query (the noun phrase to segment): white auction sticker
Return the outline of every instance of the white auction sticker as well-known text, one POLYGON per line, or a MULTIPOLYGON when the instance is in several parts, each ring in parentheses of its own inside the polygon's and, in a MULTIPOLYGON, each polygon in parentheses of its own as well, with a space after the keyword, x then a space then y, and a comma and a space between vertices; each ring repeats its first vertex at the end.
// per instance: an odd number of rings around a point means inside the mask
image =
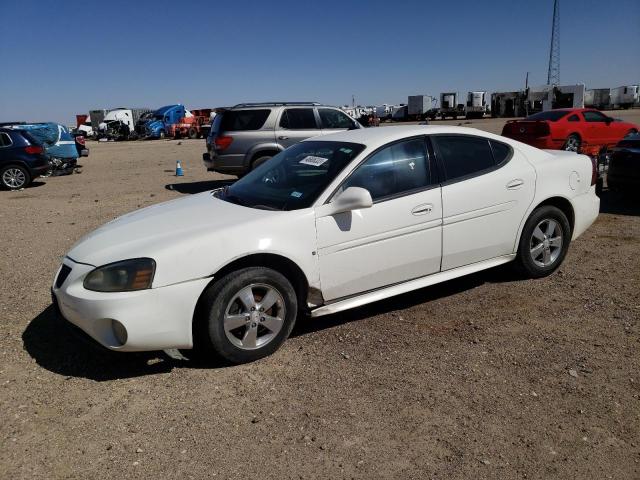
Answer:
POLYGON ((307 156, 298 163, 303 164, 314 166, 320 166, 324 164, 328 159, 328 158, 313 156, 307 156))

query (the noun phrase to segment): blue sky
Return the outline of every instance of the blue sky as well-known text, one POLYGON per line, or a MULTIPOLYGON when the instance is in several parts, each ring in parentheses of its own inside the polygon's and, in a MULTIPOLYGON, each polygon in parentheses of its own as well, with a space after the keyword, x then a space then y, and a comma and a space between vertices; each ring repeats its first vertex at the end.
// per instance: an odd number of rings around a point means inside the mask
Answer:
MULTIPOLYGON (((224 106, 244 101, 287 100, 313 100, 338 105, 350 103, 352 93, 360 104, 401 103, 411 94, 438 94, 443 91, 514 90, 523 87, 526 72, 530 71, 530 85, 545 84, 553 0, 447 1, 267 1, 119 1, 67 1, 23 0, 2 2, 0 30, 0 121, 14 120, 74 122, 75 113, 87 113, 88 109, 127 106, 156 108, 169 103, 183 103, 189 108, 224 106)), ((584 83, 589 87, 611 87, 640 82, 640 0, 561 0, 561 84, 584 83)))

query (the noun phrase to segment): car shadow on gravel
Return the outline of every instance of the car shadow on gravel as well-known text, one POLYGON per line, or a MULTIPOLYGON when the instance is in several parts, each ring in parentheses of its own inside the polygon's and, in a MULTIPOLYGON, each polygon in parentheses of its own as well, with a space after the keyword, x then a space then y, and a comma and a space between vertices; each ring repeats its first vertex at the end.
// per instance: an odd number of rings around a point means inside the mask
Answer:
POLYGON ((616 214, 630 216, 640 216, 640 196, 632 197, 628 195, 624 195, 618 192, 608 190, 604 190, 600 196, 601 203, 600 206, 600 213, 616 214))
POLYGON ((373 316, 410 308, 428 302, 455 295, 480 286, 486 283, 501 283, 517 281, 522 279, 511 265, 507 264, 441 283, 402 294, 349 310, 319 318, 304 317, 298 320, 290 337, 295 337, 338 326, 343 324, 366 319, 373 316))
POLYGON ((182 194, 195 194, 231 185, 236 180, 213 180, 211 181, 202 181, 186 183, 177 183, 165 185, 165 189, 175 191, 182 194))
POLYGON ((24 347, 30 356, 42 367, 54 373, 70 378, 85 378, 97 381, 105 381, 165 373, 175 368, 216 368, 228 366, 226 364, 210 362, 204 363, 192 360, 173 358, 163 351, 132 353, 114 352, 100 346, 83 333, 79 332, 58 315, 54 306, 50 305, 29 323, 22 336, 24 347))

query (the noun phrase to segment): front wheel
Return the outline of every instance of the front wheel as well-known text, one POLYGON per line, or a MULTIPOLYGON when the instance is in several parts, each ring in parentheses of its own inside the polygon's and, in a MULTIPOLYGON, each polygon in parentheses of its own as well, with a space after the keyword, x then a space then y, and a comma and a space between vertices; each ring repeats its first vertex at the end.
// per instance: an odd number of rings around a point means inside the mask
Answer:
POLYGON ((571 228, 565 213, 556 207, 548 205, 535 209, 525 224, 520 240, 517 256, 517 264, 521 271, 530 278, 539 278, 547 276, 554 272, 561 264, 567 253, 571 237, 571 228))
POLYGON ((194 342, 201 351, 221 358, 235 364, 251 362, 269 355, 276 351, 288 337, 292 330, 298 313, 298 307, 296 294, 290 282, 279 272, 265 267, 249 267, 228 274, 214 283, 205 293, 200 303, 198 326, 195 330, 194 342))

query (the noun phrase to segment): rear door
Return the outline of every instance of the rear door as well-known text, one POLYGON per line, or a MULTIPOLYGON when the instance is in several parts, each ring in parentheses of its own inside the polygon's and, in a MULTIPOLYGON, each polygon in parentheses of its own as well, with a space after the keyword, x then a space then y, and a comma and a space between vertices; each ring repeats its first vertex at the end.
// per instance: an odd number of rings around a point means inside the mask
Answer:
POLYGON ((355 121, 343 112, 337 109, 331 108, 326 108, 318 107, 318 112, 323 134, 335 133, 347 130, 355 127, 355 121))
POLYGON ((479 136, 446 134, 430 136, 436 156, 444 175, 442 186, 443 232, 443 248, 442 271, 513 253, 519 227, 535 193, 536 172, 523 155, 505 143, 479 136))
POLYGON ((282 147, 286 148, 303 140, 315 136, 320 135, 322 132, 316 118, 315 112, 313 107, 288 107, 283 110, 276 125, 276 140, 282 147))

